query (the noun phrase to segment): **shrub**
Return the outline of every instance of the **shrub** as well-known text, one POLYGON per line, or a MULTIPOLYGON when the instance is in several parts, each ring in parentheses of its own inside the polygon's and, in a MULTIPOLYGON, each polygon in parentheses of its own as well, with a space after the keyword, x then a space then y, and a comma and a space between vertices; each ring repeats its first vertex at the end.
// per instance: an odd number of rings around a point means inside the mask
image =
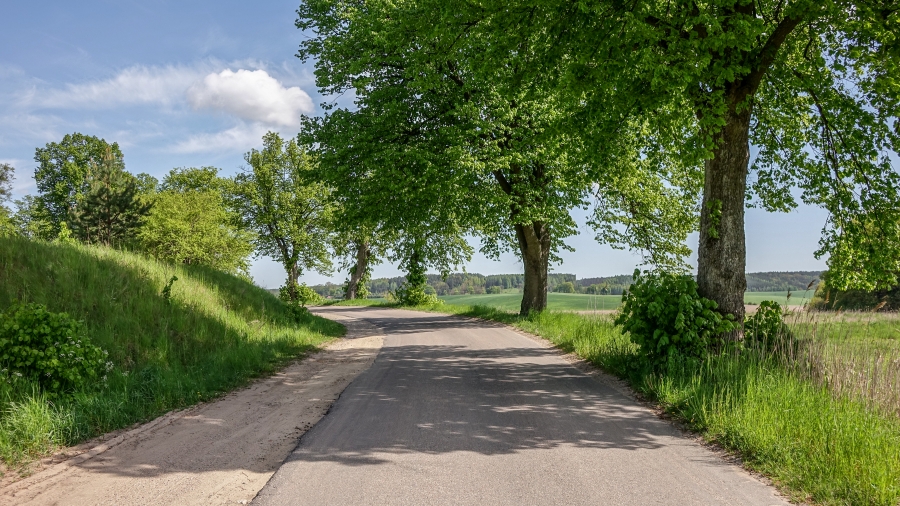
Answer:
POLYGON ((280 287, 279 292, 279 298, 287 305, 295 319, 298 323, 306 321, 310 315, 309 311, 305 306, 308 304, 318 304, 322 302, 322 297, 316 292, 305 284, 293 283, 295 298, 291 298, 290 284, 280 287))
POLYGON ((322 302, 322 297, 316 292, 305 284, 298 284, 294 281, 293 286, 293 290, 297 297, 292 300, 291 295, 291 288, 289 283, 279 288, 279 298, 286 303, 290 305, 298 305, 303 308, 308 304, 316 305, 322 302))
POLYGON ((77 389, 100 379, 111 365, 107 360, 107 352, 89 342, 88 338, 82 335, 82 325, 65 313, 52 313, 41 304, 21 304, 10 307, 0 318, 0 369, 9 381, 30 380, 35 382, 46 392, 52 395, 77 389))
POLYGON ((405 306, 431 306, 438 305, 444 302, 438 299, 434 290, 428 291, 427 278, 425 267, 422 263, 418 261, 418 257, 411 258, 407 265, 408 271, 405 282, 390 294, 393 299, 405 306))
POLYGON ((692 277, 673 273, 655 272, 641 272, 636 270, 633 277, 634 282, 623 296, 623 307, 615 322, 622 327, 622 331, 630 333, 631 340, 640 347, 642 354, 655 369, 665 368, 673 360, 695 360, 704 357, 710 345, 717 336, 734 330, 735 326, 731 316, 724 317, 715 311, 717 303, 698 295, 696 283, 692 277))
POLYGON ((297 286, 297 294, 299 302, 303 306, 320 304, 322 301, 322 297, 310 287, 304 283, 297 286))
POLYGON ((576 290, 573 282, 567 281, 562 283, 557 286, 555 291, 559 293, 575 293, 576 290))
POLYGON ((405 283, 391 293, 391 297, 402 305, 407 306, 432 306, 444 303, 435 294, 426 292, 425 285, 417 285, 405 283))
POLYGON ((762 301, 757 311, 745 320, 745 346, 760 345, 766 349, 772 349, 779 343, 789 340, 790 336, 790 330, 783 320, 784 312, 779 303, 774 301, 762 301))
POLYGON ((490 294, 502 294, 503 290, 500 286, 492 286, 487 289, 487 293, 490 294))

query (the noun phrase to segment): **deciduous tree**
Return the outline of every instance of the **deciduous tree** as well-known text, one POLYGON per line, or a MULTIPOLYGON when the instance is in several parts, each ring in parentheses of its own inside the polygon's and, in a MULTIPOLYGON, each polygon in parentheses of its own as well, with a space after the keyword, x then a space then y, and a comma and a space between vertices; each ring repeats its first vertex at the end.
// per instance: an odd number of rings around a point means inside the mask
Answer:
POLYGON ((11 198, 12 194, 12 187, 11 183, 14 177, 14 169, 10 164, 4 163, 0 165, 0 237, 14 235, 16 231, 12 218, 12 214, 6 204, 11 198))
POLYGON ((53 236, 58 232, 60 223, 69 219, 70 211, 76 207, 88 187, 87 179, 92 165, 99 165, 108 151, 118 163, 122 163, 123 156, 117 143, 107 143, 104 139, 77 133, 65 135, 61 141, 48 143, 45 147, 36 149, 34 160, 39 164, 34 175, 40 200, 46 212, 53 236))
MULTIPOLYGON (((662 167, 673 163, 703 169, 698 278, 700 294, 717 302, 720 310, 742 320, 745 264, 744 211, 747 204, 783 211, 796 206, 793 188, 799 188, 802 201, 826 208, 830 212, 817 255, 828 255, 835 282, 843 286, 869 287, 894 284, 900 265, 900 207, 897 196, 900 179, 891 161, 900 146, 898 122, 900 51, 900 8, 895 1, 873 0, 722 0, 704 3, 691 0, 622 2, 539 0, 523 2, 435 0, 428 6, 440 19, 430 18, 432 37, 453 29, 461 40, 490 40, 473 68, 486 78, 503 83, 507 66, 528 63, 528 74, 551 76, 567 114, 562 129, 603 152, 609 144, 610 120, 649 129, 647 137, 629 136, 641 160, 662 154, 662 167), (759 152, 751 165, 751 144, 759 152)), ((410 10, 411 2, 403 2, 394 17, 410 10)))
POLYGON ((154 206, 139 233, 139 241, 142 249, 155 258, 171 262, 195 265, 206 265, 226 272, 247 274, 248 260, 253 251, 252 235, 236 227, 225 205, 221 194, 212 190, 199 191, 190 189, 183 191, 168 189, 153 195, 154 206))
POLYGON ((527 61, 532 52, 526 43, 516 47, 520 60, 501 62, 489 77, 480 69, 483 54, 492 52, 493 38, 469 35, 472 26, 436 1, 366 2, 365 9, 332 0, 307 1, 300 7, 297 27, 315 32, 301 47, 299 56, 317 61, 317 83, 325 93, 355 92, 357 111, 334 110, 314 128, 323 156, 341 162, 328 164, 342 169, 340 180, 382 181, 383 201, 429 202, 421 218, 448 206, 458 224, 483 238, 483 250, 493 256, 508 248, 518 253, 526 269, 522 313, 546 308, 547 271, 558 250, 566 247, 563 239, 576 231, 569 211, 574 207, 585 207, 596 191, 605 198, 604 224, 614 215, 613 209, 630 211, 631 227, 602 229, 598 238, 648 243, 663 236, 664 241, 651 244, 659 259, 682 255, 685 249, 677 243, 691 229, 693 206, 658 181, 635 174, 648 163, 635 153, 621 163, 608 156, 606 162, 629 170, 610 170, 602 180, 596 177, 597 155, 586 156, 573 136, 556 128, 563 112, 551 81, 531 71, 527 61), (668 213, 658 213, 653 207, 663 200, 668 213), (672 233, 643 234, 641 228, 672 233), (643 227, 654 218, 653 228, 643 227))
POLYGON ((313 179, 317 161, 305 146, 292 139, 285 142, 277 133, 269 132, 263 138, 263 149, 249 151, 244 157, 248 165, 243 172, 234 177, 230 189, 229 203, 235 211, 243 228, 253 232, 257 252, 278 259, 287 273, 287 284, 292 300, 296 300, 297 280, 304 270, 330 271, 331 263, 328 247, 331 241, 330 223, 332 210, 326 185, 313 179))

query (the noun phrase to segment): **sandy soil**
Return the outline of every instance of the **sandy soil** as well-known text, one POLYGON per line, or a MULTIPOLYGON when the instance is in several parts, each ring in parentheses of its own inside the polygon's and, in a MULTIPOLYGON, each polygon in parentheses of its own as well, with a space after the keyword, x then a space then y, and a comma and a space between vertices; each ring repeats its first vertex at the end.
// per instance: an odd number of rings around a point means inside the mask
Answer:
POLYGON ((372 364, 382 345, 383 337, 377 328, 360 320, 335 315, 330 317, 348 326, 347 336, 327 346, 325 350, 290 366, 279 373, 213 402, 166 415, 145 425, 89 447, 61 453, 68 458, 24 479, 0 489, 0 504, 33 505, 197 505, 248 504, 296 446, 301 436, 327 413, 331 406, 353 379, 372 364))

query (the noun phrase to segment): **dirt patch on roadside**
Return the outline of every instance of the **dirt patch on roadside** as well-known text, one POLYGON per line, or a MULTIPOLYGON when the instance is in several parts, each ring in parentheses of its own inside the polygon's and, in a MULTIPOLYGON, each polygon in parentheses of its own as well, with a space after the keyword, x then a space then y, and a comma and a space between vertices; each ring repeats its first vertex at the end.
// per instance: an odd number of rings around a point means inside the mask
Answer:
POLYGON ((125 506, 155 504, 199 505, 248 504, 296 446, 301 436, 321 419, 353 379, 372 364, 383 343, 382 331, 365 322, 329 310, 327 316, 347 326, 347 336, 328 345, 324 350, 290 366, 278 373, 215 401, 168 414, 133 430, 101 440, 91 447, 82 447, 59 454, 68 458, 24 479, 0 489, 0 504, 30 505, 108 505, 125 506))

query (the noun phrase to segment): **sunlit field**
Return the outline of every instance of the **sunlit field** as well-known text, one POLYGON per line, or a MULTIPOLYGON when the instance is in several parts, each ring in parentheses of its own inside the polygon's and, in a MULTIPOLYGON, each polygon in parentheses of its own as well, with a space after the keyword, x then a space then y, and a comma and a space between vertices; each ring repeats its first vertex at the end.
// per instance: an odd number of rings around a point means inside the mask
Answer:
MULTIPOLYGON (((548 298, 548 306, 550 310, 571 311, 613 310, 618 308, 621 303, 621 295, 600 295, 549 293, 548 298)), ((521 303, 521 293, 505 293, 503 294, 457 295, 442 296, 438 298, 449 304, 462 305, 484 305, 507 311, 518 310, 521 303)), ((765 300, 771 300, 787 306, 801 306, 809 301, 812 296, 812 291, 808 293, 791 293, 789 298, 787 292, 745 292, 745 304, 757 304, 765 300)))

